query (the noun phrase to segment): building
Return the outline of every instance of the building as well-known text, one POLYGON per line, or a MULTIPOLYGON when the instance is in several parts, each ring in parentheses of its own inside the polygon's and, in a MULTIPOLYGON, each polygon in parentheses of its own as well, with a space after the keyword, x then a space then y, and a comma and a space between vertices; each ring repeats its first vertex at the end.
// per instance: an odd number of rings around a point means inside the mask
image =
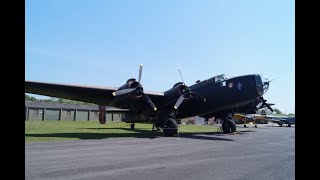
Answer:
MULTIPOLYGON (((67 104, 52 102, 39 102, 25 101, 25 121, 34 120, 42 121, 47 120, 58 120, 71 121, 90 120, 94 120, 98 121, 99 116, 99 112, 98 105, 87 105, 67 104)), ((110 107, 106 107, 106 121, 121 121, 122 116, 124 110, 116 108, 110 107)))
MULTIPOLYGON (((72 121, 91 120, 98 121, 99 115, 99 110, 98 105, 86 105, 70 104, 66 104, 54 102, 43 102, 25 101, 25 121, 44 121, 55 120, 72 121)), ((106 106, 106 121, 121 121, 121 119, 125 118, 124 114, 127 110, 110 107, 106 106)), ((206 124, 205 119, 197 116, 187 118, 183 119, 178 123, 189 124, 194 124, 201 125, 206 124)), ((220 123, 219 120, 214 122, 214 118, 209 118, 208 124, 215 124, 220 123)))
POLYGON ((204 125, 208 124, 210 125, 217 124, 221 124, 220 120, 218 118, 215 122, 215 117, 209 118, 207 123, 205 120, 205 118, 202 118, 198 116, 194 116, 194 117, 185 118, 181 120, 181 123, 184 124, 190 124, 195 125, 193 124, 200 125, 204 125))

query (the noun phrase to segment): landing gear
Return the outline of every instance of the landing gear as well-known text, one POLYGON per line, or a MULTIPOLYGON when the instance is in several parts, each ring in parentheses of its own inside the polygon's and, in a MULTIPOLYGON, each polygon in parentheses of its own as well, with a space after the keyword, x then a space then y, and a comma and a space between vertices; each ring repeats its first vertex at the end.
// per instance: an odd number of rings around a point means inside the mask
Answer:
POLYGON ((291 127, 291 124, 288 124, 287 127, 291 127))
POLYGON ((224 122, 222 124, 222 129, 224 134, 231 133, 235 132, 236 130, 236 126, 234 121, 228 118, 229 119, 224 120, 224 122))
POLYGON ((175 135, 176 133, 177 135, 178 125, 174 119, 173 118, 169 118, 166 123, 165 126, 164 128, 163 126, 163 132, 165 136, 169 137, 169 136, 171 137, 175 135))
POLYGON ((244 125, 245 128, 248 126, 244 125))
POLYGON ((282 123, 278 123, 278 124, 281 128, 283 125, 282 123))
POLYGON ((253 126, 256 128, 257 128, 257 125, 253 126))
POLYGON ((130 129, 134 130, 133 129, 135 128, 135 124, 133 122, 130 126, 130 129))
POLYGON ((152 131, 159 131, 160 130, 160 126, 155 124, 154 124, 152 128, 152 131))

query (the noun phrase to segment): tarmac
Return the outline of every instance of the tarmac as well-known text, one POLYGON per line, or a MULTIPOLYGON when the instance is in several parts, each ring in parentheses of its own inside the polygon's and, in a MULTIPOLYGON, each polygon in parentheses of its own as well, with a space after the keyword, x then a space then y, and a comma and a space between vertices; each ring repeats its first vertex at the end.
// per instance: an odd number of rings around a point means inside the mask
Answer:
POLYGON ((241 125, 237 126, 237 133, 225 134, 215 133, 203 134, 179 135, 179 137, 132 137, 110 138, 95 140, 60 141, 48 142, 37 142, 25 143, 25 179, 100 179, 143 180, 147 179, 158 180, 163 179, 170 180, 207 179, 230 180, 234 179, 241 180, 262 180, 295 179, 295 126, 289 127, 279 127, 278 125, 266 124, 259 124, 257 129, 250 125, 247 129, 241 125))

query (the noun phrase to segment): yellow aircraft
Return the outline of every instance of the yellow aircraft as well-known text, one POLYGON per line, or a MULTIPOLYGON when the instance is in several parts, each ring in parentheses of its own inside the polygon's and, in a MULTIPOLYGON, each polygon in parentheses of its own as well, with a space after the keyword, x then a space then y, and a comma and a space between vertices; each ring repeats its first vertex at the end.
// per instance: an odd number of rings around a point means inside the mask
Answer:
POLYGON ((247 127, 247 124, 252 124, 250 125, 254 124, 254 127, 257 127, 256 122, 257 120, 261 120, 265 118, 266 116, 267 115, 255 114, 234 114, 233 119, 235 119, 239 121, 239 120, 244 122, 244 127, 247 127))

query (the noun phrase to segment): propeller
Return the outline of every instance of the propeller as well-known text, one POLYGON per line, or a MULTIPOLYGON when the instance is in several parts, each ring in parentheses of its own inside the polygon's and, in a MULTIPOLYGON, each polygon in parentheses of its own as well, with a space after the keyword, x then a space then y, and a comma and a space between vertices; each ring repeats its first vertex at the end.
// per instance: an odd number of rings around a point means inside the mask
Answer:
POLYGON ((112 93, 114 95, 112 96, 117 96, 130 93, 131 92, 137 89, 135 88, 128 88, 130 89, 126 89, 118 90, 112 93))
POLYGON ((130 88, 126 89, 118 90, 112 93, 114 95, 112 96, 117 96, 131 93, 132 92, 136 94, 141 94, 144 101, 148 103, 147 104, 155 111, 157 110, 157 108, 149 97, 144 93, 140 83, 142 75, 142 72, 143 66, 141 63, 139 66, 139 73, 138 82, 138 86, 134 88, 130 88))
POLYGON ((178 67, 178 69, 179 73, 183 82, 183 85, 185 89, 181 92, 183 92, 176 102, 174 106, 174 109, 178 109, 179 107, 185 99, 190 98, 195 98, 204 102, 206 101, 206 98, 203 97, 195 93, 191 92, 191 89, 187 86, 186 86, 180 70, 178 67))
MULTIPOLYGON (((137 89, 141 86, 140 82, 142 74, 142 69, 143 67, 141 63, 139 66, 139 77, 138 81, 139 85, 135 88, 131 88, 127 89, 118 90, 112 93, 114 95, 112 96, 117 96, 130 93, 135 90, 139 90, 137 89)), ((140 87, 139 91, 141 89, 140 87)))
POLYGON ((272 104, 265 103, 268 101, 266 100, 261 96, 260 98, 261 102, 255 107, 258 109, 259 109, 266 106, 267 108, 273 112, 273 110, 270 105, 274 105, 272 104))

